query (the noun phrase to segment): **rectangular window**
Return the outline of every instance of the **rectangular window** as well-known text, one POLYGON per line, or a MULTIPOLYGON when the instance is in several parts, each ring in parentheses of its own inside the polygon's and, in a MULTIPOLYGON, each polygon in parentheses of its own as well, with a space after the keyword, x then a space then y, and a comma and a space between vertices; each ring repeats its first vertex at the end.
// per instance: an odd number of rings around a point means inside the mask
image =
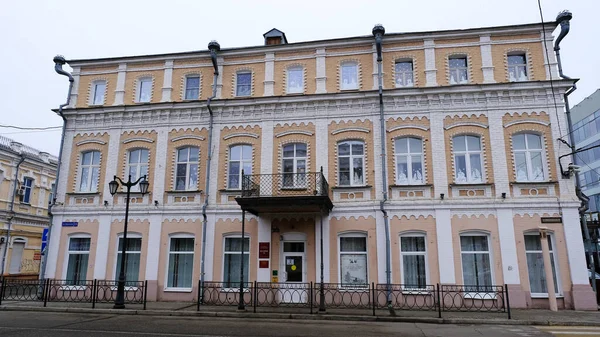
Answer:
POLYGON ((522 55, 510 55, 507 57, 508 65, 509 80, 512 82, 521 81, 526 81, 528 80, 526 59, 525 55, 521 54, 522 55))
POLYGON ((397 61, 395 64, 395 79, 396 87, 413 87, 413 61, 397 61))
POLYGON ((199 147, 184 147, 177 150, 176 176, 175 189, 179 191, 188 190, 197 190, 199 151, 199 147))
POLYGON ((68 249, 68 262, 66 276, 66 285, 84 285, 87 275, 88 263, 90 250, 91 240, 90 238, 70 238, 68 249))
POLYGON ((194 238, 188 237, 186 238, 171 238, 170 242, 168 264, 167 288, 192 289, 192 278, 194 258, 194 238))
POLYGON ((358 65, 355 63, 346 63, 341 65, 341 90, 349 90, 358 89, 358 65))
POLYGON ((363 286, 367 285, 367 238, 363 236, 354 237, 347 236, 343 237, 340 237, 340 250, 339 254, 340 268, 340 283, 344 286, 354 286, 358 285, 363 286))
POLYGON ((187 76, 186 78, 185 95, 185 100, 198 99, 199 97, 200 81, 200 77, 198 76, 187 76))
MULTIPOLYGON (((135 282, 139 281, 140 260, 142 244, 142 238, 127 238, 127 245, 125 255, 125 276, 127 282, 133 282, 130 284, 125 285, 132 286, 136 286, 135 282)), ((121 263, 123 244, 124 241, 122 237, 119 237, 118 242, 117 260, 116 263, 115 280, 119 279, 121 263)))
POLYGON ((242 169, 245 176, 252 174, 252 146, 248 145, 235 145, 230 148, 229 158, 228 177, 228 189, 242 189, 242 169))
MULTIPOLYGON (((148 165, 149 151, 146 149, 137 149, 131 150, 129 152, 128 164, 127 164, 129 175, 131 175, 131 180, 134 181, 143 176, 148 174, 148 165)), ((140 185, 138 184, 131 189, 136 192, 139 191, 140 185)))
POLYGON ((81 156, 81 166, 79 188, 79 192, 97 192, 98 188, 98 180, 100 168, 100 151, 90 151, 84 152, 81 156))
POLYGON ((152 84, 152 78, 143 78, 138 81, 138 102, 144 103, 145 102, 150 102, 151 98, 152 84))
POLYGON ((287 70, 287 93, 303 93, 304 85, 304 72, 302 67, 292 67, 287 70))
MULTIPOLYGON (((227 237, 225 238, 224 251, 224 262, 223 271, 224 275, 223 280, 224 281, 223 288, 232 288, 239 287, 241 276, 240 278, 242 258, 242 237, 227 237)), ((243 278, 244 283, 248 282, 249 276, 249 252, 250 238, 244 238, 243 245, 244 280, 243 278)))
MULTIPOLYGON (((524 238, 528 271, 530 286, 530 290, 533 296, 536 294, 541 295, 548 294, 547 281, 544 266, 540 234, 526 234, 524 238)), ((550 256, 555 291, 558 295, 560 293, 557 280, 556 267, 556 263, 554 253, 552 236, 548 236, 548 240, 550 256)))
POLYGON ((94 83, 93 88, 93 105, 103 105, 104 103, 104 99, 106 88, 106 82, 104 81, 99 81, 94 83))
POLYGON ((403 236, 401 239, 401 261, 403 277, 402 280, 405 288, 425 289, 427 284, 426 267, 426 241, 424 236, 403 236))
POLYGON ((247 96, 251 96, 252 82, 252 73, 248 72, 244 72, 242 73, 238 73, 237 75, 236 86, 236 96, 239 97, 247 96))
POLYGON ((450 84, 464 84, 468 83, 468 76, 467 57, 454 57, 449 59, 449 70, 450 84))
POLYGON ((22 202, 25 203, 29 204, 30 202, 33 184, 33 179, 28 177, 25 177, 23 181, 22 190, 22 202))
POLYGON ((364 185, 364 144, 359 141, 346 141, 338 144, 338 180, 340 186, 360 186, 364 185))
POLYGON ((486 287, 492 286, 492 276, 490 255, 487 236, 464 235, 466 236, 460 236, 462 266, 463 272, 463 282, 468 292, 490 291, 486 287))
POLYGON ((453 137, 452 146, 453 144, 455 172, 455 182, 468 184, 483 183, 482 170, 482 156, 483 156, 480 136, 461 135, 453 137))

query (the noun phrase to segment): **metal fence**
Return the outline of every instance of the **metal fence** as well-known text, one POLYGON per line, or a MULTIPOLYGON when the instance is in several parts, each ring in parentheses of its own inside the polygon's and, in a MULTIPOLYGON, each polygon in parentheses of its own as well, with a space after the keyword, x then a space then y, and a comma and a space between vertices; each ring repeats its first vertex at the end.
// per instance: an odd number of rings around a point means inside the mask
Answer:
MULTIPOLYGON (((378 284, 373 283, 357 285, 337 283, 290 283, 246 282, 242 293, 245 307, 252 307, 254 312, 259 308, 294 308, 303 309, 312 313, 316 310, 339 309, 368 309, 375 317, 377 309, 437 312, 439 319, 443 313, 453 311, 470 312, 505 313, 511 318, 507 286, 434 285, 378 284)), ((211 282, 200 282, 197 303, 198 310, 203 306, 238 306, 240 297, 239 283, 211 282)))
MULTIPOLYGON (((106 280, 59 280, 53 279, 31 280, 3 279, 0 285, 0 305, 4 301, 20 301, 42 302, 45 308, 49 302, 90 303, 94 309, 97 303, 113 303, 116 297, 118 281, 106 280)), ((147 289, 147 281, 127 281, 125 285, 125 304, 142 304, 144 310, 146 309, 147 289)))
POLYGON ((306 173, 291 173, 267 174, 243 175, 242 186, 242 192, 241 196, 246 198, 251 197, 267 197, 302 196, 328 196, 329 190, 329 185, 322 172, 308 172, 306 173))

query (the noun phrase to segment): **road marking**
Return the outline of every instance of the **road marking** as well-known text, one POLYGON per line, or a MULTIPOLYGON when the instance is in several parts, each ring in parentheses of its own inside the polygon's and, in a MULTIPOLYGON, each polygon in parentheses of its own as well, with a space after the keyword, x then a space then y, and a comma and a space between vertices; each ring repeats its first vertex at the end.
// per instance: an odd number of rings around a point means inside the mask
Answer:
POLYGON ((600 327, 573 326, 547 326, 545 327, 536 327, 538 330, 550 333, 554 335, 561 336, 561 335, 572 336, 586 335, 587 336, 600 336, 600 327))
POLYGON ((180 334, 166 333, 144 332, 116 331, 98 330, 83 330, 75 329, 53 328, 43 328, 45 329, 37 328, 15 327, 0 327, 0 330, 26 330, 47 331, 72 332, 110 334, 135 335, 165 336, 182 336, 189 337, 187 336, 206 337, 228 337, 221 335, 199 335, 194 333, 190 334, 180 334))

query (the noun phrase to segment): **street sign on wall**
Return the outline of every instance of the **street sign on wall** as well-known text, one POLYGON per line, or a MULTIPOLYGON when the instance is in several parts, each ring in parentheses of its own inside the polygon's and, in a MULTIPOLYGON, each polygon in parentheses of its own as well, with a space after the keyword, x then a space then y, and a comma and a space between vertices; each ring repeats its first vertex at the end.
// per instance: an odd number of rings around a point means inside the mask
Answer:
POLYGON ((78 227, 78 222, 62 222, 62 227, 78 227))

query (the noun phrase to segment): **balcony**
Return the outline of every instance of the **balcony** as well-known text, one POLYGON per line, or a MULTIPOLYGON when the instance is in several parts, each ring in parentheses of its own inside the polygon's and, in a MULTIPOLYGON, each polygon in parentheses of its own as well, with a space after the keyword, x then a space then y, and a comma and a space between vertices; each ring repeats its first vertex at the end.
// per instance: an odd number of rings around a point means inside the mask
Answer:
POLYGON ((333 207, 329 194, 329 185, 322 172, 312 172, 308 173, 292 173, 270 174, 244 175, 242 181, 242 187, 241 196, 235 199, 241 208, 255 215, 262 213, 328 213, 333 207))

